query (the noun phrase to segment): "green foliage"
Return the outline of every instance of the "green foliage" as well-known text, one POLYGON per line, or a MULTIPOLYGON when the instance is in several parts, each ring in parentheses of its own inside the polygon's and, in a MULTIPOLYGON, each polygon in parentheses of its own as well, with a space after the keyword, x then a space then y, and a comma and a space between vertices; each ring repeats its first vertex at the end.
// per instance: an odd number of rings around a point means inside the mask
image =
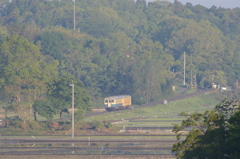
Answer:
POLYGON ((110 123, 112 122, 107 121, 103 121, 103 124, 106 128, 110 128, 114 126, 110 123))
POLYGON ((74 114, 74 120, 77 122, 81 121, 84 117, 84 111, 81 109, 77 110, 74 114))
MULTIPOLYGON (((60 1, 56 0, 49 1, 43 0, 16 0, 10 1, 5 0, 1 2, 0 21, 2 25, 0 29, 0 43, 4 43, 1 51, 1 69, 9 59, 13 63, 1 71, 0 86, 3 87, 10 79, 21 84, 29 78, 28 85, 24 84, 25 88, 36 87, 36 83, 41 83, 37 98, 44 93, 44 85, 51 77, 72 75, 82 82, 94 101, 110 95, 129 94, 135 98, 134 102, 140 104, 155 101, 165 94, 172 94, 171 87, 176 79, 183 78, 183 52, 186 52, 186 81, 189 85, 191 79, 190 70, 197 74, 197 86, 210 88, 213 82, 218 85, 234 87, 236 80, 240 80, 239 68, 240 32, 239 26, 240 18, 239 8, 229 9, 213 7, 209 8, 199 5, 194 6, 190 3, 184 5, 177 1, 171 2, 163 1, 147 2, 143 0, 86 0, 76 1, 75 7, 76 19, 76 30, 72 32, 73 24, 73 1, 64 0, 60 1), (15 49, 18 45, 18 50, 25 53, 10 54, 16 58, 5 59, 2 55, 7 53, 9 48, 15 49), (29 45, 20 38, 16 38, 13 44, 6 35, 22 36, 38 46, 29 45), (25 63, 33 58, 33 63, 25 63), (39 51, 43 54, 44 58, 39 56, 39 51), (32 51, 35 56, 30 56, 32 51), (58 70, 55 68, 59 64, 58 70), (34 81, 34 85, 30 83, 34 81)), ((30 103, 27 109, 31 109, 31 105, 35 100, 24 92, 28 99, 21 97, 21 102, 30 103)))
POLYGON ((38 122, 34 121, 30 121, 29 124, 31 128, 31 129, 36 130, 41 130, 42 128, 42 127, 38 122))
POLYGON ((55 110, 61 110, 61 112, 67 108, 71 107, 72 101, 72 92, 73 88, 69 86, 71 85, 70 84, 74 83, 74 107, 80 110, 77 112, 80 113, 77 119, 80 120, 84 111, 90 111, 90 107, 89 102, 90 98, 87 91, 84 87, 82 83, 74 77, 72 76, 64 76, 62 77, 55 78, 49 83, 48 84, 47 98, 51 103, 51 104, 55 110))
POLYGON ((15 126, 13 127, 16 128, 21 128, 21 125, 22 121, 11 121, 11 125, 15 126))
POLYGON ((64 51, 69 39, 68 38, 66 35, 61 33, 62 32, 52 31, 46 31, 42 33, 40 37, 41 43, 43 50, 43 51, 45 55, 49 55, 60 61, 61 60, 65 58, 64 51))
POLYGON ((28 41, 22 37, 15 35, 5 37, 4 42, 0 44, 0 63, 1 63, 0 67, 1 79, 3 86, 4 96, 6 101, 12 101, 9 105, 13 106, 14 111, 18 113, 19 117, 25 120, 29 119, 31 117, 32 105, 36 99, 40 98, 45 92, 45 83, 53 76, 57 74, 56 70, 57 66, 57 61, 46 62, 44 56, 40 52, 39 47, 28 41), (29 114, 25 112, 29 110, 29 114))
POLYGON ((0 43, 3 42, 4 38, 8 35, 8 32, 6 28, 4 27, 0 27, 0 43))
POLYGON ((47 123, 47 126, 49 129, 53 131, 59 128, 59 123, 58 122, 50 121, 47 123))
POLYGON ((42 127, 39 123, 35 121, 31 121, 27 122, 20 121, 14 120, 16 121, 12 121, 11 120, 10 125, 12 125, 15 129, 20 128, 24 130, 41 130, 42 128, 42 127))
POLYGON ((187 117, 187 119, 182 121, 182 125, 174 125, 173 132, 177 133, 177 139, 179 140, 182 134, 181 131, 186 131, 186 129, 190 129, 190 131, 186 138, 181 142, 174 144, 172 148, 173 152, 176 152, 176 156, 179 158, 220 158, 218 159, 225 158, 232 158, 230 156, 239 157, 239 147, 232 146, 239 143, 233 142, 233 140, 238 141, 239 137, 238 132, 233 129, 238 129, 239 125, 237 118, 239 118, 239 111, 236 112, 238 105, 238 101, 229 101, 223 100, 220 104, 216 105, 215 109, 211 111, 206 111, 203 113, 198 113, 196 112, 192 114, 186 113, 183 112, 181 115, 187 117), (229 124, 234 121, 233 125, 229 124))
POLYGON ((231 153, 231 158, 239 158, 240 154, 240 143, 238 142, 240 139, 240 133, 239 135, 240 129, 240 111, 237 112, 232 116, 231 117, 228 122, 229 122, 229 141, 227 142, 231 143, 227 146, 229 146, 228 149, 231 153))
POLYGON ((114 33, 114 28, 115 28, 118 22, 116 21, 118 20, 117 13, 113 10, 109 8, 101 8, 97 9, 89 9, 83 14, 85 14, 85 18, 80 22, 81 30, 91 35, 95 35, 93 36, 98 37, 104 36, 106 37, 109 36, 113 31, 114 33), (115 16, 117 17, 114 17, 115 16))
POLYGON ((62 129, 65 130, 71 130, 72 126, 72 124, 68 123, 63 123, 65 124, 61 125, 62 129))
POLYGON ((102 128, 103 126, 103 124, 99 121, 94 121, 90 124, 92 125, 92 129, 96 129, 97 130, 102 128))
POLYGON ((47 118, 45 119, 51 120, 53 117, 53 115, 56 115, 58 111, 57 108, 56 110, 53 104, 50 100, 36 100, 33 105, 33 110, 41 116, 47 118))
MULTIPOLYGON (((218 98, 216 99, 217 96, 220 96, 220 93, 214 93, 216 94, 211 94, 198 96, 193 98, 177 101, 168 103, 167 105, 165 104, 161 104, 157 105, 154 107, 141 108, 130 110, 132 111, 126 110, 122 112, 124 113, 119 113, 116 111, 111 112, 107 116, 106 114, 93 117, 88 117, 82 120, 86 122, 91 122, 95 120, 101 121, 118 120, 126 119, 131 118, 139 118, 145 116, 145 117, 154 118, 155 116, 164 120, 169 117, 170 118, 179 118, 179 112, 181 112, 185 111, 186 112, 193 113, 196 111, 203 113, 206 109, 213 109, 216 105, 218 103, 225 97, 223 95, 220 99, 218 98)), ((164 99, 168 98, 166 97, 167 98, 162 98, 164 99)))

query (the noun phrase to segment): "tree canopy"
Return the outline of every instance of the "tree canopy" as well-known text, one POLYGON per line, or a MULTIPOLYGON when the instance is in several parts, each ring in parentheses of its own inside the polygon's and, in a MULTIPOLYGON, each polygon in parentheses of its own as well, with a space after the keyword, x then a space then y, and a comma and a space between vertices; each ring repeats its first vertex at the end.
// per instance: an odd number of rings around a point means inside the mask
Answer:
POLYGON ((0 46, 1 57, 0 60, 1 65, 0 69, 1 77, 1 86, 4 91, 4 95, 10 102, 10 106, 13 105, 15 110, 18 114, 20 118, 29 119, 31 115, 27 117, 25 111, 30 110, 30 115, 32 110, 32 105, 36 99, 40 98, 40 97, 44 92, 46 88, 45 82, 49 81, 53 77, 57 75, 57 69, 58 61, 51 61, 47 62, 44 56, 41 55, 39 47, 28 41, 22 37, 15 35, 7 36, 3 43, 0 46))
POLYGON ((200 159, 205 158, 217 158, 221 159, 230 158, 240 158, 239 140, 240 115, 239 106, 239 101, 231 101, 223 100, 220 104, 216 105, 215 109, 210 111, 206 111, 203 113, 196 113, 191 114, 184 112, 181 115, 185 116, 187 119, 182 121, 182 125, 174 125, 173 131, 178 134, 177 137, 178 141, 181 137, 181 132, 188 129, 189 133, 184 140, 177 143, 173 145, 172 150, 176 153, 176 157, 185 159, 192 158, 200 159))
POLYGON ((61 77, 53 78, 53 80, 52 81, 48 83, 47 98, 52 104, 54 108, 55 109, 60 110, 60 116, 63 111, 66 111, 66 109, 71 107, 72 99, 72 89, 74 89, 74 108, 76 108, 80 111, 90 111, 90 103, 89 105, 90 99, 87 90, 86 90, 81 82, 72 76, 63 76, 61 77), (74 88, 72 88, 71 89, 70 84, 74 84, 74 88))
MULTIPOLYGON (((92 100, 101 100, 106 96, 125 94, 133 95, 133 103, 138 104, 153 102, 174 93, 171 86, 179 84, 177 79, 183 79, 183 53, 186 52, 186 83, 191 84, 191 72, 193 72, 198 86, 204 88, 211 88, 213 83, 223 86, 230 86, 238 92, 236 82, 240 80, 239 68, 240 64, 240 37, 239 20, 240 8, 227 9, 213 6, 209 8, 199 5, 194 6, 190 3, 184 5, 176 0, 172 3, 165 1, 147 2, 143 0, 82 0, 75 3, 76 30, 73 30, 73 2, 69 0, 15 0, 9 1, 0 1, 0 41, 1 47, 0 54, 1 58, 0 69, 0 86, 9 90, 17 90, 9 87, 23 86, 25 96, 20 98, 23 103, 32 103, 40 97, 46 96, 47 83, 54 78, 59 78, 71 75, 83 84, 91 99, 92 100), (27 96, 25 92, 35 91, 34 87, 39 89, 38 95, 34 98, 27 96), (24 82, 29 84, 22 84, 24 82)), ((11 100, 11 94, 2 91, 11 100)))

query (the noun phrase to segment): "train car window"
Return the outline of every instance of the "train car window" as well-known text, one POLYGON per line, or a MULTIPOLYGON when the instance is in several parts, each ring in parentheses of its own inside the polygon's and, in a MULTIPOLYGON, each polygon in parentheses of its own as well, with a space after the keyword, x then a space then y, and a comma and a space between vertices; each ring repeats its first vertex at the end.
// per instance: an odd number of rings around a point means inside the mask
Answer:
POLYGON ((114 100, 111 100, 111 103, 114 103, 114 100))
POLYGON ((105 103, 108 103, 108 100, 105 100, 105 103))

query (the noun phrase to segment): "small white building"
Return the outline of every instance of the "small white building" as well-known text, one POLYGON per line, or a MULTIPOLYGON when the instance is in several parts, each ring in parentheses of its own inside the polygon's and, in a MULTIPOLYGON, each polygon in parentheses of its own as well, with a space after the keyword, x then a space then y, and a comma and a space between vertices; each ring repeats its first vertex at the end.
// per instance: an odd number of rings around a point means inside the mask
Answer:
POLYGON ((217 86, 214 82, 212 85, 213 89, 216 89, 217 87, 217 86))
POLYGON ((220 90, 225 91, 227 90, 227 87, 223 86, 222 87, 221 85, 220 90))

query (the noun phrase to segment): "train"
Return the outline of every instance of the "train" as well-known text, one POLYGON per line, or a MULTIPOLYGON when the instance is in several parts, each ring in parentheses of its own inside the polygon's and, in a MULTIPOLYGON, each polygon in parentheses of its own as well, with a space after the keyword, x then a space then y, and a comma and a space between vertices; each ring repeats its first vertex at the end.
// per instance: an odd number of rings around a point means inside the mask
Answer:
POLYGON ((122 109, 130 108, 130 107, 132 104, 131 96, 129 95, 120 95, 116 96, 112 96, 104 98, 104 106, 107 111, 110 111, 122 109))

